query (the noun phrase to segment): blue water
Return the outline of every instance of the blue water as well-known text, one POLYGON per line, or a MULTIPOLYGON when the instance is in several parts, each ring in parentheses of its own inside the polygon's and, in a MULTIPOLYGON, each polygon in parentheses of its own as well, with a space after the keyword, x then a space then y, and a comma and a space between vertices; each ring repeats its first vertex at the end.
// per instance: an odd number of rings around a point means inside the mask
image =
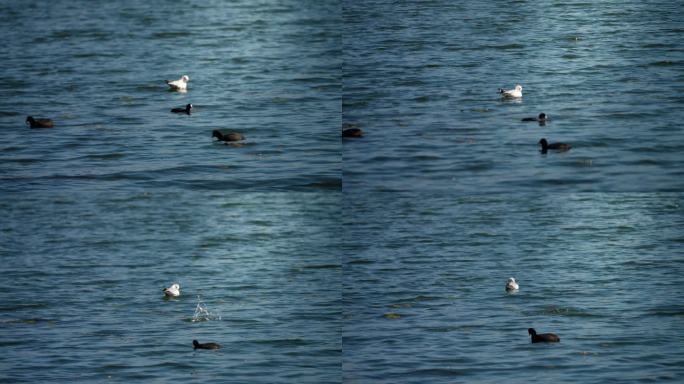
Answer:
POLYGON ((4 194, 0 207, 4 217, 0 224, 2 269, 0 312, 1 382, 63 382, 73 378, 86 382, 168 382, 198 382, 216 379, 222 382, 339 382, 341 343, 339 335, 341 311, 340 292, 339 241, 334 237, 339 228, 339 193, 229 193, 181 190, 174 192, 131 193, 127 192, 42 193, 4 194), (192 339, 222 344, 220 351, 193 351, 192 339), (181 297, 165 301, 162 289, 173 282, 181 284, 181 297), (199 295, 211 316, 193 322, 199 295))
POLYGON ((389 193, 348 193, 344 208, 345 250, 343 277, 343 376, 345 382, 419 383, 564 382, 593 383, 635 382, 680 382, 684 371, 684 306, 681 299, 681 277, 684 273, 683 194, 604 193, 556 194, 494 194, 460 197, 449 194, 425 195, 389 193), (527 329, 556 333, 561 338, 560 344, 531 344, 527 329), (516 294, 505 293, 506 280, 512 275, 521 285, 516 294))
POLYGON ((681 125, 684 84, 683 6, 678 2, 484 1, 428 1, 414 2, 380 0, 363 2, 343 1, 343 122, 364 129, 364 138, 343 140, 344 241, 343 278, 343 382, 413 383, 570 382, 594 383, 682 381, 684 363, 683 310, 679 287, 683 270, 681 193, 684 189, 684 132, 681 125), (559 334, 559 345, 530 344, 527 328, 559 334), (572 144, 570 152, 540 154, 539 139, 572 144), (502 100, 496 90, 518 84, 524 87, 522 100, 502 100), (503 286, 512 275, 522 286, 516 295, 507 295, 503 286), (546 126, 520 120, 543 112, 551 117, 546 126))
POLYGON ((344 142, 344 188, 353 191, 450 191, 458 193, 549 190, 566 192, 583 191, 668 191, 684 189, 682 106, 684 99, 684 8, 679 2, 665 1, 590 2, 580 1, 423 1, 419 3, 381 0, 366 2, 344 1, 343 19, 343 121, 358 124, 366 133, 365 139, 344 142), (542 138, 571 144, 573 148, 569 153, 540 155, 538 141, 542 138), (501 100, 497 88, 512 88, 517 84, 524 86, 522 101, 501 100), (519 120, 544 112, 552 119, 544 126, 519 120))
POLYGON ((6 42, 2 66, 5 79, 0 86, 0 110, 2 189, 17 191, 39 188, 108 188, 139 189, 167 187, 195 189, 304 190, 340 187, 341 150, 336 130, 340 125, 340 76, 341 54, 338 5, 334 2, 313 2, 303 10, 298 0, 259 4, 252 2, 189 1, 178 7, 165 1, 95 3, 72 1, 3 2, 0 9, 0 22, 6 42), (215 129, 240 131, 247 139, 239 148, 212 143, 211 132, 215 129), (26 115, 53 118, 58 130, 25 130, 26 115), (169 93, 163 79, 176 79, 185 73, 190 77, 188 93, 169 93), (195 108, 192 116, 170 114, 169 109, 192 103, 195 108))
POLYGON ((341 320, 339 221, 341 174, 339 127, 341 122, 339 5, 335 2, 169 1, 49 1, 0 1, 0 29, 4 37, 0 99, 0 281, 0 382, 250 382, 340 382, 341 320), (240 131, 248 139, 232 147, 211 141, 213 129, 240 131), (55 129, 31 130, 23 124, 27 115, 53 118, 55 129), (188 93, 170 93, 163 79, 176 79, 185 73, 190 76, 188 93), (176 300, 163 300, 162 288, 178 281, 182 295, 176 300), (192 339, 222 344, 219 351, 193 351, 192 339), (191 103, 196 107, 192 116, 170 114, 169 109, 191 103), (200 298, 211 315, 192 322, 200 298))
POLYGON ((683 7, 678 2, 428 1, 163 1, 0 0, 0 31, 3 37, 0 93, 0 383, 88 382, 376 383, 578 382, 593 383, 681 381, 684 371, 684 310, 678 289, 683 271, 684 134, 681 127, 684 86, 683 7), (537 142, 543 137, 572 144, 570 152, 540 154, 537 142), (248 139, 230 146, 211 140, 213 129, 239 131, 248 139), (530 344, 529 327, 561 336, 561 344, 530 344), (26 115, 53 118, 56 128, 39 130, 25 126, 26 115), (190 75, 188 93, 170 92, 163 80, 190 75), (364 129, 364 138, 340 140, 339 129, 345 122, 364 129), (522 100, 501 100, 496 89, 524 86, 522 100), (193 350, 192 340, 222 344, 219 351, 193 350), (165 300, 161 290, 177 281, 181 297, 165 300), (511 275, 520 282, 520 292, 507 295, 503 286, 511 275), (542 112, 551 117, 546 125, 519 121, 542 112), (191 116, 168 112, 189 102, 196 106, 191 116))

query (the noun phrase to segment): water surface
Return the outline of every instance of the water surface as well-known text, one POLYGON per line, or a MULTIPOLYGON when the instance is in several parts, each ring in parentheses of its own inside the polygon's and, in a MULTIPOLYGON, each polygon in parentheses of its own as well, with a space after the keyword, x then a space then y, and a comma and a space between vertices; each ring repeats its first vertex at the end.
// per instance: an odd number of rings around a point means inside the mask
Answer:
POLYGON ((341 174, 340 119, 341 47, 339 28, 340 7, 337 2, 155 1, 142 2, 34 1, 0 1, 0 30, 5 39, 0 88, 0 286, 3 293, 0 302, 0 382, 208 382, 339 382, 341 377, 339 226, 341 174), (230 147, 211 141, 213 129, 240 131, 248 140, 230 147), (53 118, 55 129, 31 130, 24 123, 27 115, 53 118), (188 93, 169 92, 164 79, 177 79, 185 73, 190 77, 188 93), (162 288, 180 282, 182 295, 176 300, 163 300, 162 288), (220 351, 193 351, 192 339, 222 344, 220 351), (171 114, 169 110, 191 102, 195 107, 192 116, 171 114), (209 314, 193 320, 200 297, 209 314))
POLYGON ((449 194, 427 195, 375 193, 358 193, 345 200, 344 218, 343 303, 343 373, 345 382, 454 383, 489 383, 494 378, 516 383, 535 381, 599 383, 624 382, 677 382, 684 372, 684 309, 680 295, 680 280, 684 271, 682 194, 585 193, 567 194, 488 195, 461 197, 449 194), (561 342, 557 344, 531 344, 527 328, 559 334, 561 342), (520 290, 512 295, 505 291, 506 280, 512 276, 519 282, 520 290))
POLYGON ((344 144, 344 186, 350 190, 489 192, 550 190, 567 192, 582 191, 683 191, 684 137, 681 124, 684 87, 683 9, 678 2, 660 1, 646 3, 638 1, 593 3, 580 1, 457 2, 436 0, 417 3, 378 0, 367 2, 344 1, 343 21, 343 121, 359 124, 366 133, 364 140, 347 140, 344 144), (540 155, 538 142, 541 137, 573 145, 569 153, 540 155), (512 88, 518 83, 524 87, 521 101, 500 100, 497 88, 512 88), (525 117, 536 116, 543 111, 552 118, 546 126, 519 121, 525 117))

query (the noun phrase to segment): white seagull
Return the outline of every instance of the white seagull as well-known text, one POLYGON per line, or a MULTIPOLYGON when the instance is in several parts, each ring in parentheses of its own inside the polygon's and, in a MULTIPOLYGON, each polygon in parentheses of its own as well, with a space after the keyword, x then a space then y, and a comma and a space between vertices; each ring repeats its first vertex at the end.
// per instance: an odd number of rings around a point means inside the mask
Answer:
POLYGON ((163 289, 165 296, 170 297, 178 297, 180 294, 180 287, 178 283, 173 283, 170 287, 163 289))
POLYGON ((189 82, 189 78, 187 75, 183 75, 180 79, 171 81, 169 80, 165 80, 166 84, 172 89, 170 90, 179 91, 186 91, 187 89, 187 83, 189 82))
POLYGON ((516 98, 521 98, 522 96, 522 91, 523 87, 520 85, 516 85, 514 90, 505 90, 501 88, 500 87, 499 92, 503 97, 516 98))
POLYGON ((506 285, 506 290, 509 291, 518 290, 519 288, 519 286, 513 277, 510 277, 506 285))

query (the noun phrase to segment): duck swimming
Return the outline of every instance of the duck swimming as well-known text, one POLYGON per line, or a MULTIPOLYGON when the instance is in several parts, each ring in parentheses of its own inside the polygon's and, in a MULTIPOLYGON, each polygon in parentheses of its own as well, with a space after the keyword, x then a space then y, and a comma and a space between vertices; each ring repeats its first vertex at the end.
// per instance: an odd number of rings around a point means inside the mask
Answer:
POLYGON ((547 119, 547 115, 544 113, 540 113, 537 118, 531 117, 524 118, 520 121, 527 122, 533 122, 531 121, 538 122, 545 122, 547 119))
POLYGON ((50 119, 35 119, 31 116, 26 117, 26 123, 30 125, 31 128, 50 128, 54 127, 54 122, 50 119))
POLYGON ((533 343, 546 342, 560 342, 560 338, 556 335, 552 333, 537 334, 534 328, 529 328, 528 333, 531 337, 531 342, 533 343))
POLYGON ((523 87, 520 85, 516 85, 514 89, 510 90, 506 90, 501 88, 499 89, 499 93, 505 98, 521 98, 522 96, 522 91, 523 87))
POLYGON ((211 342, 207 343, 200 343, 196 340, 193 340, 193 345, 194 349, 206 349, 213 350, 220 349, 220 345, 216 343, 211 342))
POLYGON ((572 148, 571 145, 564 143, 553 143, 549 144, 545 138, 543 138, 538 142, 541 146, 541 152, 546 154, 549 149, 554 150, 560 151, 562 152, 570 150, 572 148))
POLYGON ((193 107, 192 104, 187 104, 185 108, 175 108, 171 109, 171 112, 176 113, 185 113, 189 115, 191 114, 191 111, 193 107))
POLYGON ((214 130, 212 133, 212 138, 215 137, 219 140, 217 141, 231 142, 244 140, 245 138, 243 135, 237 132, 231 132, 224 134, 218 130, 214 130))

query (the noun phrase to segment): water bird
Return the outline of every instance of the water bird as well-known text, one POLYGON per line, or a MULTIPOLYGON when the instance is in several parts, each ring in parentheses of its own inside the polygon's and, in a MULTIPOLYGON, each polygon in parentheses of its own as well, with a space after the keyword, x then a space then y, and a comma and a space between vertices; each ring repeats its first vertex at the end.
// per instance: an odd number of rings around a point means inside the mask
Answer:
POLYGON ((29 124, 31 128, 51 128, 55 125, 51 119, 45 119, 43 118, 39 119, 35 119, 31 116, 26 117, 26 123, 29 124))
POLYGON ((509 291, 517 290, 519 289, 519 285, 518 284, 513 277, 510 277, 507 282, 506 286, 506 290, 509 291))
POLYGON ((560 342, 560 338, 556 335, 552 333, 537 334, 534 328, 529 328, 528 333, 531 337, 531 342, 533 343, 544 342, 560 342))
POLYGON ((207 343, 200 343, 196 340, 193 340, 193 345, 194 349, 207 349, 211 350, 220 349, 220 345, 216 343, 211 342, 207 343))
POLYGON ((516 85, 514 89, 510 90, 506 90, 501 88, 499 88, 499 92, 503 97, 508 98, 521 98, 522 96, 522 91, 523 87, 520 85, 516 85))
POLYGON ((548 119, 546 114, 544 113, 540 113, 537 118, 533 117, 527 117, 522 119, 521 121, 526 122, 533 122, 531 121, 540 122, 544 122, 548 119))
POLYGON ((178 297, 180 294, 180 287, 178 283, 173 283, 170 287, 163 289, 163 291, 166 297, 178 297))
POLYGON ((546 154, 549 149, 553 150, 562 151, 567 151, 571 149, 571 145, 564 143, 553 143, 549 144, 545 138, 543 138, 538 142, 541 146, 541 152, 546 154))
POLYGON ((358 138, 363 137, 363 131, 359 128, 350 128, 342 131, 342 137, 353 138, 358 138))
POLYGON ((185 113, 189 115, 191 114, 191 111, 193 107, 192 104, 188 104, 184 107, 186 108, 175 108, 171 109, 171 112, 176 113, 185 113))
POLYGON ((214 130, 212 133, 212 138, 215 137, 220 141, 229 142, 240 141, 245 139, 244 135, 241 134, 237 132, 231 132, 224 134, 218 130, 214 130))
POLYGON ((190 79, 187 75, 183 75, 180 79, 171 81, 169 80, 165 80, 166 84, 169 85, 170 89, 174 91, 186 91, 187 89, 187 83, 188 83, 190 79))

